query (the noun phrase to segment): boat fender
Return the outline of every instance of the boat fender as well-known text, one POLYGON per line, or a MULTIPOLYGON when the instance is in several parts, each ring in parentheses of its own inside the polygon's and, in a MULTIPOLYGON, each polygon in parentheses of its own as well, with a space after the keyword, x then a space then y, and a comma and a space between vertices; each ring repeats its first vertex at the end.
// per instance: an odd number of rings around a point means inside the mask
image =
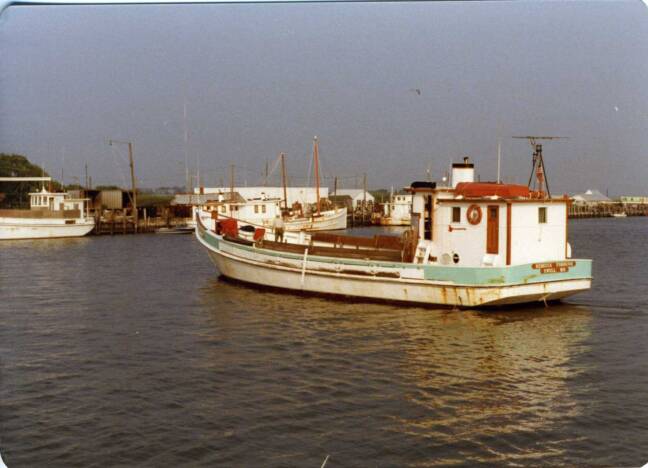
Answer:
POLYGON ((459 254, 455 252, 452 257, 452 259, 455 264, 459 263, 460 259, 459 254))
POLYGON ((469 223, 473 225, 477 225, 481 222, 482 216, 482 212, 480 207, 475 204, 471 204, 466 212, 466 216, 469 223))

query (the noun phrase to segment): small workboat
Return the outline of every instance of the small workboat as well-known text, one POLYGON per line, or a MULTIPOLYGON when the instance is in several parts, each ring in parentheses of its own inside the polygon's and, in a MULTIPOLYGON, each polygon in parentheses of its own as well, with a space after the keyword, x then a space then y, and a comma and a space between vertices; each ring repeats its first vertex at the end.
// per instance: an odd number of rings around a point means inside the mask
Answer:
POLYGON ((300 233, 279 243, 262 226, 242 233, 236 220, 199 216, 195 234, 222 275, 248 283, 292 290, 373 299, 466 308, 558 300, 591 288, 592 261, 588 259, 574 259, 567 238, 567 218, 568 198, 552 198, 542 185, 545 181, 540 144, 535 146, 534 169, 540 183, 537 191, 521 185, 474 182, 474 164, 467 159, 452 166, 452 186, 438 188, 434 182, 414 182, 408 190, 412 197, 411 226, 400 236, 357 237, 332 233, 300 233))
POLYGON ((379 219, 379 224, 386 226, 408 226, 411 222, 411 216, 412 194, 392 194, 389 201, 383 205, 383 212, 379 219))

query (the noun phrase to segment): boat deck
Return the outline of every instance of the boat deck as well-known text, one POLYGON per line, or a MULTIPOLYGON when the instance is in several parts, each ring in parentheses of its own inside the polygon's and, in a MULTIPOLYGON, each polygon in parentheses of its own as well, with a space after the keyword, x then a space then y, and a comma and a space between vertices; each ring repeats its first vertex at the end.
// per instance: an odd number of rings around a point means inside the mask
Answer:
MULTIPOLYGON (((380 235, 369 237, 352 236, 327 233, 312 233, 309 245, 264 240, 259 246, 265 249, 286 252, 303 255, 308 248, 308 255, 343 258, 401 262, 406 261, 411 261, 410 249, 407 248, 407 244, 401 237, 380 235)), ((227 236, 227 240, 252 246, 253 242, 227 236)))

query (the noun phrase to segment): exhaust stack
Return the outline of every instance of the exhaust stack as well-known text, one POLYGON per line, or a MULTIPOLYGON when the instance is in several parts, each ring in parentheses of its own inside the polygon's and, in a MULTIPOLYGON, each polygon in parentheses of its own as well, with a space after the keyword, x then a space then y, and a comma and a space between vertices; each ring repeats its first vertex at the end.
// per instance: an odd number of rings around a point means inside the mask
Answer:
POLYGON ((469 157, 464 157, 463 163, 452 163, 452 189, 456 188, 457 184, 464 182, 474 182, 474 164, 469 161, 469 157))

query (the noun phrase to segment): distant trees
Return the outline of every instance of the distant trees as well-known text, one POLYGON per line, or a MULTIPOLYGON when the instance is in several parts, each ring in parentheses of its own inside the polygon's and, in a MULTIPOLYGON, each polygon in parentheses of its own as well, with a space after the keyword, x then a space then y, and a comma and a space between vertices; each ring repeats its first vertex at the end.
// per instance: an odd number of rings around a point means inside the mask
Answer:
MULTIPOLYGON (((19 154, 10 154, 0 153, 0 177, 37 177, 48 176, 50 175, 39 166, 32 163, 24 156, 19 154)), ((42 184, 38 182, 0 182, 0 203, 6 207, 23 207, 29 204, 28 193, 40 190, 42 184)), ((51 188, 56 190, 62 187, 58 182, 53 180, 51 184, 51 188)))

